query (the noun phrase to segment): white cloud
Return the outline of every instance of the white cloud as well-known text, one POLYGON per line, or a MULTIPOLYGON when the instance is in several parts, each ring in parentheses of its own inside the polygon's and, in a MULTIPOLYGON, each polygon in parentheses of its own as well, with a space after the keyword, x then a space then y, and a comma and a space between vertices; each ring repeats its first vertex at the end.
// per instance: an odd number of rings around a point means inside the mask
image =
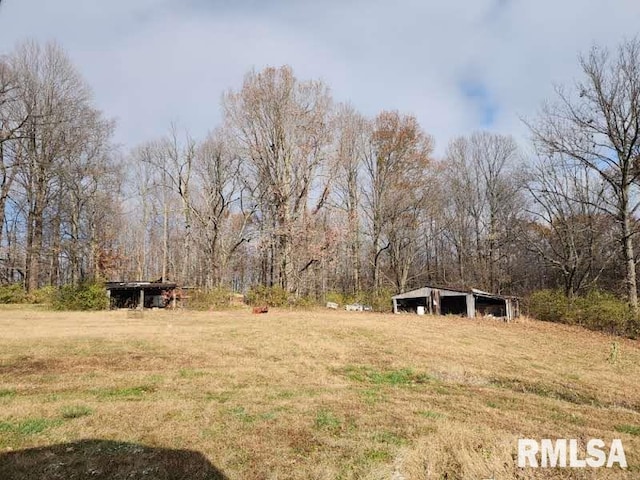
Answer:
POLYGON ((369 116, 386 107, 416 114, 426 130, 435 137, 441 153, 451 137, 483 127, 483 103, 495 108, 493 129, 522 137, 527 136, 518 116, 532 116, 542 100, 551 94, 553 82, 567 83, 578 77, 577 54, 594 44, 614 45, 637 31, 640 2, 628 0, 594 1, 459 0, 447 2, 408 0, 394 2, 380 1, 223 2, 150 0, 95 2, 76 0, 5 0, 0 7, 0 50, 6 52, 23 38, 56 39, 67 51, 94 90, 97 104, 110 116, 118 118, 118 140, 128 146, 162 134, 174 119, 200 137, 220 121, 220 97, 226 89, 240 87, 245 72, 268 65, 290 64, 300 78, 320 78, 329 84, 337 100, 351 102, 369 116), (461 87, 469 81, 486 91, 485 103, 467 96, 461 87))

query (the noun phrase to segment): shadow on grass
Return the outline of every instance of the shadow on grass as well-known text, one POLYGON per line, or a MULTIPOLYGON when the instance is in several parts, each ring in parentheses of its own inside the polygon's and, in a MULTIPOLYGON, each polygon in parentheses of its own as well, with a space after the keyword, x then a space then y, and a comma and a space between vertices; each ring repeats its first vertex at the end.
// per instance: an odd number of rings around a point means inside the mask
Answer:
POLYGON ((111 480, 183 480, 226 480, 226 476, 214 466, 200 453, 193 451, 156 448, 130 443, 100 440, 82 440, 77 442, 54 445, 45 447, 0 453, 0 480, 78 480, 82 479, 111 480))

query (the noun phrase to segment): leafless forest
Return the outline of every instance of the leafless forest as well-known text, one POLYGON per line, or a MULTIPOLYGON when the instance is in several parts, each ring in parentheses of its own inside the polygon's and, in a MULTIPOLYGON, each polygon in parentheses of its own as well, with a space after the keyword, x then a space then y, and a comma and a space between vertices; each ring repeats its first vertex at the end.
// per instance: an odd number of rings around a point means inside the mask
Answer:
POLYGON ((0 59, 0 282, 23 284, 28 291, 91 279, 129 280, 165 278, 187 285, 230 288, 242 292, 254 285, 280 286, 294 295, 323 299, 326 292, 401 291, 426 284, 468 285, 494 292, 523 295, 541 288, 560 288, 569 296, 595 287, 622 295, 637 307, 636 280, 640 135, 640 42, 630 39, 611 51, 594 48, 578 58, 582 73, 575 84, 559 85, 535 118, 524 119, 531 136, 527 145, 495 132, 471 132, 450 142, 442 156, 434 154, 435 139, 408 112, 382 111, 371 119, 332 98, 329 84, 298 77, 288 66, 248 72, 242 85, 230 85, 219 105, 202 105, 203 109, 221 109, 222 121, 204 138, 195 138, 179 125, 167 125, 166 134, 128 150, 113 143, 115 122, 95 107, 90 87, 59 45, 27 42, 0 59))

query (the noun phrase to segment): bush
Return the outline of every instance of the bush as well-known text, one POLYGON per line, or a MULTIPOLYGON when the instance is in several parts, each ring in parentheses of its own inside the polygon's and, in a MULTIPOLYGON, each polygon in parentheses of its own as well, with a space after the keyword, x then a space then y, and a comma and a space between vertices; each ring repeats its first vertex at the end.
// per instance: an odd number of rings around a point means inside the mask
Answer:
POLYGON ((11 284, 9 285, 0 286, 0 304, 51 304, 56 291, 56 287, 48 286, 42 287, 28 294, 21 284, 11 284))
POLYGON ((108 309, 109 301, 103 284, 88 282, 84 282, 78 285, 65 285, 58 289, 53 297, 52 305, 53 309, 58 310, 91 311, 108 309))
POLYGON ((628 324, 633 317, 632 311, 629 305, 625 302, 608 293, 594 291, 583 297, 576 299, 575 305, 579 313, 580 323, 590 329, 599 330, 614 334, 624 334, 628 324))
POLYGON ((318 302, 315 298, 308 296, 300 296, 296 297, 290 297, 288 301, 288 305, 292 307, 304 309, 308 309, 313 308, 318 306, 318 302))
MULTIPOLYGON (((326 302, 330 302, 337 303, 341 308, 348 304, 352 304, 358 302, 356 295, 352 294, 347 294, 339 292, 331 291, 333 292, 328 292, 325 296, 326 302)), ((359 303, 364 303, 363 301, 359 303)))
POLYGON ((325 296, 326 302, 330 302, 338 304, 340 306, 342 306, 346 304, 345 295, 339 292, 335 292, 331 291, 333 292, 328 292, 325 296))
POLYGON ((269 287, 261 285, 256 285, 251 288, 245 296, 245 302, 250 305, 255 306, 284 307, 290 307, 306 309, 318 306, 318 301, 314 298, 310 296, 298 296, 288 293, 282 288, 278 286, 269 287))
POLYGON ((256 285, 249 290, 245 297, 247 303, 254 306, 259 306, 266 305, 272 307, 280 307, 287 306, 289 303, 288 293, 282 288, 278 286, 269 287, 262 285, 256 285))
POLYGON ((28 303, 37 304, 51 304, 56 294, 56 288, 52 286, 47 286, 39 288, 32 293, 28 295, 28 303))
POLYGON ((365 292, 360 295, 358 299, 359 303, 371 306, 374 312, 392 312, 392 297, 395 293, 389 289, 379 289, 381 290, 365 292))
POLYGON ((572 323, 570 313, 569 300, 560 290, 541 290, 533 293, 529 298, 528 303, 529 311, 532 316, 540 320, 562 323, 572 323))
POLYGON ((0 286, 0 304, 27 303, 28 298, 26 292, 24 288, 21 284, 15 283, 0 286))
POLYGON ((631 335, 637 334, 636 329, 639 321, 634 316, 628 303, 609 293, 597 291, 590 292, 586 295, 569 299, 559 290, 543 290, 534 293, 528 298, 529 313, 534 317, 540 320, 569 324, 577 324, 589 329, 620 335, 626 334, 631 335))
POLYGON ((217 287, 217 288, 205 290, 195 290, 189 294, 187 306, 191 309, 198 310, 219 310, 229 308, 231 305, 231 301, 233 294, 230 290, 223 287, 217 287))

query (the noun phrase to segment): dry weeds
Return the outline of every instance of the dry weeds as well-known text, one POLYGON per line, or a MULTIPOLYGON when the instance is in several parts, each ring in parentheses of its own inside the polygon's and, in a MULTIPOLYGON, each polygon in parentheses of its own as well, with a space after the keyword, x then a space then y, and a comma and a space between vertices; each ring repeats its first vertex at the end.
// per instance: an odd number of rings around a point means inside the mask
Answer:
POLYGON ((72 313, 3 309, 0 313, 0 453, 88 439, 97 439, 200 452, 231 479, 385 479, 638 478, 640 474, 640 347, 638 342, 617 339, 619 352, 614 363, 610 359, 611 337, 575 328, 525 320, 509 324, 493 321, 325 311, 298 312, 272 311, 259 317, 247 311, 219 312, 148 312, 141 318, 127 318, 126 312, 72 313), (623 438, 629 471, 519 470, 515 467, 517 438, 623 438))

